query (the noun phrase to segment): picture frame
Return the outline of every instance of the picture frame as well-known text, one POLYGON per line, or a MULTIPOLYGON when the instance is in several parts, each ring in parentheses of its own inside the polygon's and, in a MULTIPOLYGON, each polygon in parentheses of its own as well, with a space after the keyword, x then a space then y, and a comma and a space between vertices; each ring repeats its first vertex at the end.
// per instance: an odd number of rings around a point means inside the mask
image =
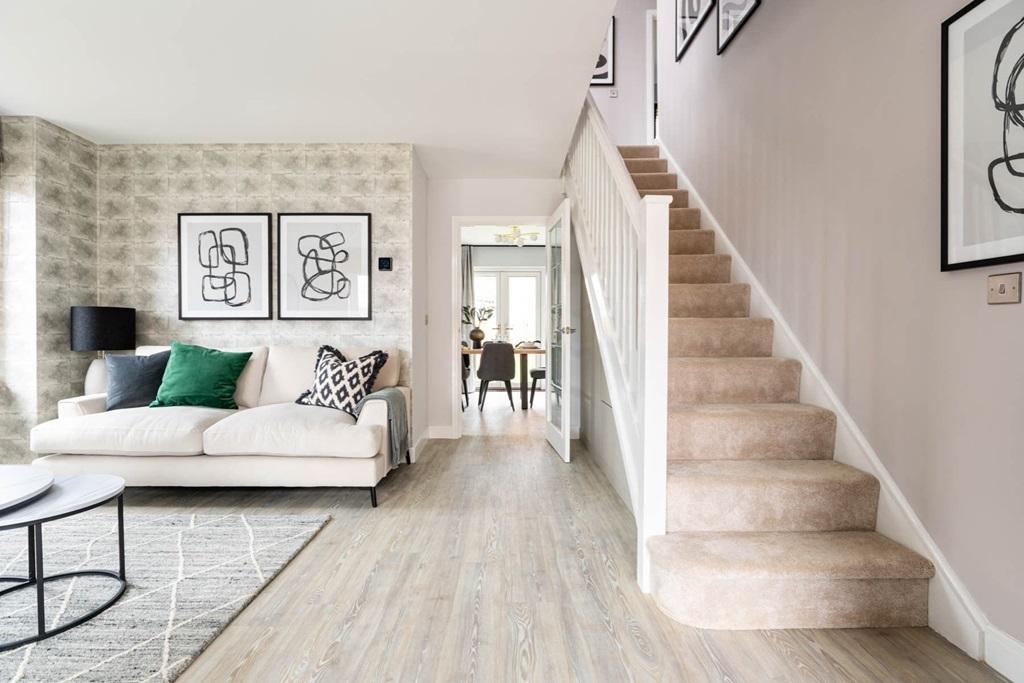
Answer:
POLYGON ((728 46, 761 4, 761 0, 719 0, 717 15, 717 54, 722 55, 728 46))
POLYGON ((680 61, 701 28, 711 14, 717 0, 675 0, 675 61, 680 61))
POLYGON ((270 213, 178 213, 178 320, 266 320, 272 318, 272 230, 270 213))
POLYGON ((941 66, 941 150, 940 271, 951 271, 1024 261, 1024 109, 1013 98, 1023 83, 1014 64, 1024 59, 1024 33, 1019 25, 1024 12, 1024 0, 974 0, 942 23, 941 66))
POLYGON ((614 86, 615 82, 615 17, 613 16, 610 21, 606 36, 598 56, 590 82, 590 86, 614 86))
POLYGON ((277 250, 278 318, 284 320, 372 320, 372 218, 370 213, 278 213, 277 218, 277 250))

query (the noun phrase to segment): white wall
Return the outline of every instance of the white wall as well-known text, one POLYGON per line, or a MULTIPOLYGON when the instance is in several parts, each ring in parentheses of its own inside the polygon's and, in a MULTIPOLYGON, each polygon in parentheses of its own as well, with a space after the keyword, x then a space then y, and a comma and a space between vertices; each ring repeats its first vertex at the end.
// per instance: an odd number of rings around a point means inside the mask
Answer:
POLYGON ((940 273, 940 22, 963 6, 964 0, 826 2, 779 0, 764 3, 721 57, 716 56, 714 22, 707 22, 679 64, 671 54, 673 0, 659 0, 661 137, 827 378, 961 579, 994 625, 1024 640, 1024 483, 1024 306, 986 306, 986 275, 1020 270, 1024 264, 940 273))
POLYGON ((428 307, 428 222, 429 218, 428 205, 429 181, 414 148, 412 174, 412 291, 412 399, 411 414, 412 446, 416 444, 421 437, 425 436, 428 424, 428 359, 427 355, 428 307))
POLYGON ((538 216, 550 214, 562 197, 561 179, 551 179, 431 179, 428 191, 429 230, 427 251, 429 259, 428 307, 429 319, 427 354, 429 358, 428 379, 429 422, 433 435, 452 429, 462 414, 453 414, 454 402, 453 367, 454 355, 452 338, 456 312, 453 306, 452 276, 458 244, 453 242, 453 216, 538 216))
POLYGON ((601 86, 590 88, 591 94, 606 122, 616 144, 646 144, 647 137, 645 105, 646 89, 646 11, 655 9, 656 0, 618 0, 614 12, 616 23, 615 69, 615 83, 613 87, 601 86), (613 91, 617 92, 617 97, 611 97, 613 91))

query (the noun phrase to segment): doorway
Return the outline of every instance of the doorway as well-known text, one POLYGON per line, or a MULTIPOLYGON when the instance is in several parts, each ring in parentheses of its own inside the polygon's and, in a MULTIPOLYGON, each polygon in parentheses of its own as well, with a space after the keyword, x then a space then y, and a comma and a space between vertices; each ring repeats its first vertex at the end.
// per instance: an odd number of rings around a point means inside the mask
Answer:
POLYGON ((531 417, 543 421, 545 381, 538 378, 535 387, 533 373, 544 368, 543 341, 546 335, 546 267, 544 241, 546 216, 494 217, 456 217, 453 221, 453 243, 456 247, 454 279, 456 327, 452 344, 457 350, 456 373, 457 401, 453 407, 457 438, 463 434, 504 434, 529 432, 531 417), (482 410, 480 406, 484 381, 478 375, 483 359, 483 347, 492 342, 502 342, 512 346, 513 372, 506 378, 502 369, 501 379, 488 380, 482 410))

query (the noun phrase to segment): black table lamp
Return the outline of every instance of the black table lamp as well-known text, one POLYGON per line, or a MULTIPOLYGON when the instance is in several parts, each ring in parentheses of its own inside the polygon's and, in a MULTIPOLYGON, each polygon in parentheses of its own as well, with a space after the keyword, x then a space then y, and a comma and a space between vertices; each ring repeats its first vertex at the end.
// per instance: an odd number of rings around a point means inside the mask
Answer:
MULTIPOLYGON (((135 308, 95 306, 72 306, 70 313, 70 345, 72 351, 99 351, 102 358, 102 351, 135 349, 135 308)), ((85 379, 85 394, 100 393, 106 390, 105 363, 101 358, 97 358, 91 364, 85 379)))

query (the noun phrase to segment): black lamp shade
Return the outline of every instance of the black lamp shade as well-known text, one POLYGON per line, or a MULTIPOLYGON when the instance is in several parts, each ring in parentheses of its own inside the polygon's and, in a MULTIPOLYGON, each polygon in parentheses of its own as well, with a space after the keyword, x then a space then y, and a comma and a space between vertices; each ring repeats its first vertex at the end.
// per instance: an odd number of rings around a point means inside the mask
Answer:
POLYGON ((135 349, 135 313, 135 308, 94 306, 72 306, 70 317, 70 338, 72 351, 99 351, 135 349))

